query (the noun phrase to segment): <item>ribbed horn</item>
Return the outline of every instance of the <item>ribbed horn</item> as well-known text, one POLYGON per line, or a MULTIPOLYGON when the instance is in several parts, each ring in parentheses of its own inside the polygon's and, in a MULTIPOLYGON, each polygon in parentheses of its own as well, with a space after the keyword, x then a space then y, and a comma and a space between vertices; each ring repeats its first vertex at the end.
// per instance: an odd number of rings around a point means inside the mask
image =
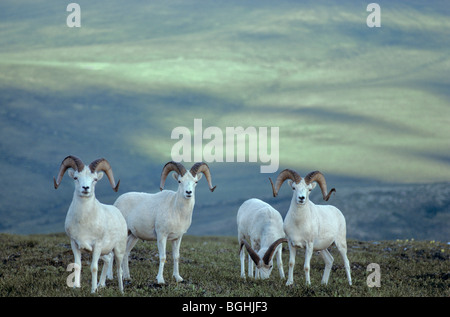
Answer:
POLYGON ((285 169, 277 176, 275 187, 270 177, 269 179, 272 186, 273 194, 274 197, 276 197, 281 186, 286 179, 290 179, 294 181, 294 182, 298 184, 301 180, 301 178, 298 173, 293 170, 289 169, 285 169))
POLYGON ((259 256, 248 243, 245 239, 242 239, 240 245, 240 249, 242 249, 242 247, 244 244, 250 256, 256 265, 258 266, 260 261, 260 257, 259 256))
POLYGON ((315 181, 319 184, 320 187, 322 192, 323 198, 327 202, 332 192, 336 192, 335 188, 332 188, 327 194, 327 187, 324 175, 319 171, 313 171, 306 176, 305 179, 306 184, 309 184, 315 181))
POLYGON ((209 168, 207 164, 203 162, 198 162, 191 167, 190 172, 193 177, 194 177, 199 173, 203 173, 205 176, 209 186, 210 191, 212 192, 215 190, 216 186, 212 187, 211 174, 209 168))
POLYGON ((56 189, 58 188, 65 173, 67 169, 71 168, 79 172, 81 172, 84 168, 84 163, 78 157, 70 155, 65 158, 62 162, 60 166, 60 169, 58 174, 57 179, 53 178, 54 182, 54 188, 56 189))
POLYGON ((117 192, 119 187, 120 181, 121 180, 118 181, 116 186, 111 166, 107 160, 103 158, 100 158, 90 163, 89 167, 92 173, 96 172, 101 171, 105 172, 114 191, 117 192))
POLYGON ((182 164, 173 161, 169 161, 171 162, 166 163, 162 170, 160 184, 160 190, 162 191, 164 187, 166 179, 168 175, 171 171, 175 171, 176 172, 183 177, 186 172, 186 170, 182 164))
POLYGON ((263 262, 267 265, 268 265, 276 249, 279 244, 284 242, 288 242, 289 241, 285 238, 280 238, 271 244, 268 249, 265 253, 263 257, 263 262))

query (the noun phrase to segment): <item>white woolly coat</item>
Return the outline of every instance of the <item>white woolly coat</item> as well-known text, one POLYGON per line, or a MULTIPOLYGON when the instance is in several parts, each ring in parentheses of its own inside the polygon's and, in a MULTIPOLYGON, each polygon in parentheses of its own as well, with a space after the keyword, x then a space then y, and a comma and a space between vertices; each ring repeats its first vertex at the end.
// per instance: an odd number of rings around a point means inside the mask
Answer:
POLYGON ((252 246, 255 250, 259 250, 263 246, 267 248, 275 241, 280 238, 284 238, 285 234, 283 230, 283 219, 278 211, 268 204, 258 199, 254 198, 246 201, 242 204, 238 211, 237 217, 238 231, 238 239, 240 240, 244 239, 250 242, 252 246))
POLYGON ((65 222, 65 230, 68 236, 77 244, 80 249, 85 249, 92 252, 94 248, 101 248, 101 255, 105 255, 109 253, 117 246, 122 246, 124 253, 126 245, 127 232, 125 219, 117 208, 111 205, 106 205, 99 202, 94 196, 82 198, 75 193, 67 214, 65 222))
POLYGON ((195 198, 186 199, 182 196, 173 191, 168 190, 164 190, 155 194, 134 192, 125 193, 118 198, 114 204, 122 213, 127 222, 128 230, 135 236, 140 239, 147 240, 157 240, 156 232, 170 240, 178 239, 188 230, 191 224, 195 198), (164 212, 159 211, 164 210, 164 212))

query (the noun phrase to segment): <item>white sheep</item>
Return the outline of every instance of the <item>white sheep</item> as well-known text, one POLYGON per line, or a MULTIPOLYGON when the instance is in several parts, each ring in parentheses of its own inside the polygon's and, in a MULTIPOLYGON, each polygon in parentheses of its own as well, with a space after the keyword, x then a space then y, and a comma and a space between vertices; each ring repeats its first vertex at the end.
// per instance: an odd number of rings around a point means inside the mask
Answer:
POLYGON ((248 276, 253 278, 253 261, 256 265, 255 278, 267 279, 270 275, 273 267, 273 255, 277 253, 277 264, 281 279, 285 278, 282 262, 282 251, 281 242, 287 242, 283 228, 283 221, 280 213, 268 204, 258 199, 252 198, 244 202, 238 210, 237 216, 238 238, 240 245, 241 277, 245 278, 245 255, 243 247, 245 245, 249 255, 248 260, 248 276), (251 242, 251 247, 247 241, 251 242))
POLYGON ((294 171, 289 169, 285 169, 278 175, 275 186, 270 178, 274 197, 276 197, 281 186, 286 179, 293 190, 293 194, 290 206, 284 221, 284 229, 289 241, 290 256, 288 278, 286 285, 293 285, 293 271, 295 263, 295 258, 297 247, 306 248, 304 268, 306 279, 306 283, 310 285, 310 262, 313 251, 319 251, 325 262, 325 268, 322 280, 322 284, 327 284, 332 266, 333 258, 327 249, 334 242, 343 259, 348 281, 351 286, 351 280, 350 267, 347 255, 346 230, 346 224, 345 219, 340 210, 333 206, 329 205, 316 205, 309 200, 309 195, 312 189, 315 188, 317 182, 321 189, 324 201, 328 201, 331 193, 335 191, 334 187, 327 195, 327 188, 325 179, 322 173, 318 171, 311 172, 303 179, 294 171))
POLYGON ((124 267, 124 278, 130 278, 128 263, 128 255, 139 239, 146 240, 157 240, 160 264, 157 276, 157 284, 165 284, 163 275, 164 265, 166 258, 166 244, 167 240, 172 241, 173 265, 173 275, 177 283, 183 281, 178 268, 180 246, 183 234, 187 231, 191 223, 193 210, 195 202, 195 189, 197 182, 203 177, 200 173, 204 174, 209 185, 211 192, 216 188, 211 185, 211 177, 209 168, 206 163, 195 163, 188 173, 181 163, 169 162, 164 167, 161 175, 160 188, 161 192, 155 194, 132 192, 126 193, 120 196, 114 204, 122 213, 126 220, 129 232, 126 252, 123 263, 124 267), (173 178, 179 183, 177 191, 163 190, 167 175, 174 170, 173 178))
POLYGON ((121 263, 126 249, 127 229, 125 220, 121 213, 116 207, 100 203, 95 196, 95 185, 103 176, 105 172, 113 189, 117 192, 120 180, 116 186, 111 167, 106 159, 96 159, 87 168, 80 159, 74 156, 68 156, 62 161, 57 179, 54 178, 54 188, 58 188, 66 170, 69 169, 68 175, 74 180, 75 188, 73 198, 68 210, 65 222, 65 230, 71 241, 71 245, 75 260, 75 274, 74 287, 80 287, 81 263, 81 250, 86 250, 92 253, 91 268, 92 279, 91 292, 95 292, 97 288, 98 261, 100 257, 105 261, 101 276, 99 286, 105 286, 106 275, 108 268, 112 263, 113 253, 117 264, 117 269, 119 288, 123 293, 122 268, 121 263))

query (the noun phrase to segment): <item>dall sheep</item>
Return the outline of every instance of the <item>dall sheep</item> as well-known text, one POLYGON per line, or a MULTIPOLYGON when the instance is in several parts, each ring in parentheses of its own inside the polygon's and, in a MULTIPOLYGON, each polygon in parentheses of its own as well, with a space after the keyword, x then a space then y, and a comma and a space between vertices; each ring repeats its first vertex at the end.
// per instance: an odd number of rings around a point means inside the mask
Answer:
POLYGON ((106 174, 114 191, 118 191, 120 179, 116 186, 111 167, 108 161, 102 158, 93 161, 87 168, 79 158, 72 156, 68 156, 61 163, 57 179, 54 178, 54 188, 58 188, 65 172, 69 169, 68 175, 74 180, 75 188, 73 198, 68 210, 65 222, 65 230, 71 241, 71 245, 75 260, 75 274, 74 287, 80 287, 81 263, 81 250, 86 250, 92 253, 91 271, 92 279, 91 292, 95 292, 97 288, 98 261, 101 256, 105 263, 102 272, 99 285, 104 286, 108 268, 112 263, 113 254, 118 265, 117 269, 119 289, 123 293, 122 268, 121 264, 126 249, 127 229, 125 220, 118 208, 100 203, 95 196, 95 184, 106 174))
POLYGON ((346 228, 345 218, 339 209, 330 205, 316 205, 308 199, 311 191, 318 183, 321 189, 324 201, 328 201, 330 194, 336 190, 333 187, 328 194, 324 175, 318 171, 311 172, 303 180, 295 171, 288 169, 284 169, 278 176, 274 185, 269 177, 272 188, 274 197, 276 197, 281 186, 286 179, 293 190, 293 194, 290 206, 284 221, 284 229, 289 241, 290 256, 288 278, 286 285, 293 285, 293 272, 297 247, 306 248, 304 268, 306 279, 306 284, 310 285, 310 262, 313 251, 319 251, 325 262, 325 268, 322 280, 322 284, 327 284, 332 266, 333 258, 327 249, 334 242, 343 259, 349 285, 352 285, 349 261, 347 257, 346 228))
POLYGON ((241 278, 245 278, 245 254, 243 248, 244 244, 248 252, 248 276, 253 278, 253 261, 256 265, 255 278, 267 279, 270 275, 273 267, 273 255, 277 252, 277 261, 280 277, 285 278, 282 262, 282 251, 281 242, 287 242, 283 228, 283 221, 280 213, 268 204, 258 199, 253 198, 244 202, 240 207, 237 214, 238 240, 240 244, 241 278), (246 241, 250 241, 251 245, 246 241))
POLYGON ((171 161, 166 164, 162 171, 160 183, 160 192, 154 194, 134 192, 125 193, 119 197, 114 204, 122 213, 126 220, 129 232, 124 260, 124 278, 130 278, 128 259, 129 254, 139 239, 146 240, 157 240, 160 264, 157 276, 157 284, 165 284, 163 275, 164 265, 166 258, 166 240, 172 241, 173 265, 173 275, 177 283, 184 280, 179 273, 179 252, 182 236, 190 227, 195 200, 195 188, 197 183, 202 177, 201 173, 205 174, 211 193, 216 188, 212 186, 210 170, 206 163, 195 163, 188 173, 182 164, 171 161), (166 178, 174 170, 173 178, 179 183, 177 191, 163 190, 166 178))

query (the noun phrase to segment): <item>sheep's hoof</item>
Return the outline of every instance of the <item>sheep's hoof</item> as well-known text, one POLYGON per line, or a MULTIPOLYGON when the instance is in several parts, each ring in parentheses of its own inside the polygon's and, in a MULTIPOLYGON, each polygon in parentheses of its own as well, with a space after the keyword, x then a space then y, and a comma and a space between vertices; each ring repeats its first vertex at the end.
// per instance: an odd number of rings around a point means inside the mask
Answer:
POLYGON ((157 278, 157 284, 162 285, 166 284, 165 283, 165 280, 162 278, 157 278))
POLYGON ((180 283, 184 281, 182 277, 180 276, 174 276, 175 279, 177 283, 180 283))

